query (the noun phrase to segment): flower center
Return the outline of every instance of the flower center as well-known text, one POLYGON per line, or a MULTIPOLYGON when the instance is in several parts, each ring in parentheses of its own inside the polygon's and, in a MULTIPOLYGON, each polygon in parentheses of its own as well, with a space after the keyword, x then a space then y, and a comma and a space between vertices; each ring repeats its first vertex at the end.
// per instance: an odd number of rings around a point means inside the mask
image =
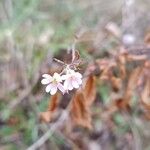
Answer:
POLYGON ((57 84, 58 81, 56 81, 58 80, 54 78, 53 81, 54 84, 57 84))

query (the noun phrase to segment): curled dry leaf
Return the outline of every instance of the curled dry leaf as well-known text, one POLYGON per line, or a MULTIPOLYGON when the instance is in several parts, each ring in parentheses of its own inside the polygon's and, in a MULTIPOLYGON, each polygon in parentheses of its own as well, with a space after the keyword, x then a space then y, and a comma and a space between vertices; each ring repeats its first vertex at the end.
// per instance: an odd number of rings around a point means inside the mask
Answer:
POLYGON ((103 60, 97 60, 96 63, 98 66, 101 73, 100 76, 100 80, 108 80, 109 78, 110 73, 112 69, 113 68, 117 65, 116 64, 113 60, 105 59, 101 59, 103 60))
POLYGON ((122 80, 119 78, 112 76, 110 79, 112 87, 112 89, 116 92, 117 92, 121 89, 122 85, 122 80))
POLYGON ((59 104, 60 94, 57 92, 55 95, 51 96, 49 103, 48 108, 46 112, 41 112, 40 115, 40 119, 42 122, 46 122, 47 123, 51 121, 54 115, 56 110, 57 110, 58 104, 59 104))
POLYGON ((58 105, 60 97, 60 93, 58 91, 55 95, 51 96, 48 107, 48 111, 52 111, 51 112, 55 111, 58 105))
POLYGON ((91 129, 91 118, 90 114, 89 107, 86 106, 86 102, 84 96, 82 92, 76 92, 72 100, 71 104, 70 115, 74 125, 77 125, 85 127, 91 129))
POLYGON ((71 104, 71 108, 70 112, 71 118, 74 124, 75 125, 79 125, 87 128, 90 129, 92 128, 91 123, 91 116, 90 107, 94 101, 96 96, 96 80, 94 76, 89 76, 85 82, 85 84, 82 90, 76 92, 72 100, 71 104))
POLYGON ((116 99, 114 105, 115 103, 115 105, 119 110, 123 110, 130 111, 130 106, 128 102, 127 104, 127 99, 124 99, 123 97, 121 98, 116 99))
MULTIPOLYGON (((123 94, 120 98, 115 99, 109 107, 107 111, 103 114, 105 114, 104 116, 107 118, 117 111, 119 110, 123 110, 130 111, 130 102, 134 91, 137 86, 138 80, 141 72, 141 68, 140 67, 135 69, 134 69, 132 73, 131 73, 127 82, 127 85, 125 85, 126 88, 123 94)), ((112 79, 115 80, 117 79, 112 79)))
POLYGON ((146 109, 150 110, 150 79, 148 79, 145 85, 144 89, 141 94, 141 99, 142 103, 146 109))
POLYGON ((130 106, 129 102, 130 104, 130 102, 135 89, 136 89, 140 73, 141 73, 141 68, 139 67, 135 69, 134 69, 130 75, 129 78, 126 88, 125 93, 124 91, 123 99, 120 104, 122 104, 120 105, 124 108, 127 108, 128 110, 128 106, 130 106))
POLYGON ((96 95, 96 80, 95 76, 89 76, 86 81, 85 86, 83 89, 83 93, 86 103, 87 106, 92 106, 90 105, 94 102, 96 95))
POLYGON ((126 76, 126 70, 125 66, 126 62, 126 54, 120 54, 118 57, 118 66, 120 70, 120 76, 123 80, 126 76))

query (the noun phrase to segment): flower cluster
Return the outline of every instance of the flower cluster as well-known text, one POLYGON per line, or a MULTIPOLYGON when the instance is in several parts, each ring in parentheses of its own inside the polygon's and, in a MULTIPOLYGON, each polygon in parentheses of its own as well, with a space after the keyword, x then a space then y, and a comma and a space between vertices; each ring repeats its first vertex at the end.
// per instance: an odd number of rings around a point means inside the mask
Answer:
POLYGON ((47 93, 51 92, 49 93, 52 95, 53 95, 58 91, 56 90, 60 90, 63 94, 68 92, 69 90, 78 89, 82 83, 82 76, 79 72, 75 72, 75 71, 69 68, 67 68, 65 72, 67 74, 60 75, 62 74, 54 73, 53 77, 48 74, 44 74, 42 75, 43 79, 41 81, 42 84, 47 85, 45 90, 46 90, 47 93))

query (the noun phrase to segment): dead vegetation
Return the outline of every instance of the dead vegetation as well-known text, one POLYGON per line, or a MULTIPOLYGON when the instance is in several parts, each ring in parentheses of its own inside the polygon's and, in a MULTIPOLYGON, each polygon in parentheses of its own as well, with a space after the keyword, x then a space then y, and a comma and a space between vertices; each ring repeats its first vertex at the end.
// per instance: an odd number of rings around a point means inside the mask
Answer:
POLYGON ((85 0, 77 2, 73 0, 67 2, 51 1, 46 0, 42 3, 35 0, 27 0, 19 1, 7 0, 0 5, 0 21, 3 23, 0 32, 0 84, 1 88, 0 93, 0 149, 6 150, 13 149, 15 150, 20 149, 34 150, 38 149, 45 150, 109 150, 149 150, 150 129, 149 125, 150 117, 150 45, 149 16, 148 11, 144 12, 144 10, 149 10, 147 3, 137 2, 141 7, 139 11, 137 5, 128 9, 120 9, 122 2, 118 0, 115 2, 109 1, 85 0), (63 95, 58 91, 53 97, 45 93, 40 82, 43 73, 47 73, 51 75, 55 72, 61 72, 65 63, 69 63, 72 58, 73 60, 72 66, 83 75, 83 84, 78 90, 74 90, 63 95), (73 46, 76 49, 74 57, 69 53, 73 46), (11 16, 11 10, 14 10, 14 16, 11 16), (121 15, 124 15, 121 22, 121 15), (40 4, 37 8, 37 3, 40 4))

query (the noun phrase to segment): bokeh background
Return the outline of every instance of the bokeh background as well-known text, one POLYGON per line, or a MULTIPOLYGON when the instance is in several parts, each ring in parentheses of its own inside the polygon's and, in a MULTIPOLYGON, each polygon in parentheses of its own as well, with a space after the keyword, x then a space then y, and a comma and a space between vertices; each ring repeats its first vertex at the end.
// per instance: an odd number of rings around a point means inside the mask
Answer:
MULTIPOLYGON (((0 3, 0 150, 23 150, 27 148, 39 139, 39 138, 46 129, 45 125, 40 123, 39 120, 38 114, 46 109, 50 95, 45 93, 44 88, 40 85, 41 75, 46 72, 53 71, 58 67, 53 61, 53 57, 63 60, 65 51, 70 47, 74 39, 75 35, 83 36, 77 46, 81 54, 81 58, 92 60, 97 57, 97 53, 101 52, 103 57, 104 52, 113 50, 115 48, 121 43, 127 47, 131 47, 135 46, 144 45, 144 37, 150 30, 150 0, 92 0, 1 0, 0 3), (113 32, 116 36, 108 36, 108 32, 113 32)), ((131 145, 134 143, 136 150, 149 150, 150 146, 149 142, 150 136, 150 126, 149 122, 143 122, 137 115, 136 104, 135 106, 135 110, 132 115, 132 125, 128 122, 118 113, 113 117, 117 125, 115 130, 110 131, 100 119, 95 122, 99 124, 100 129, 91 135, 92 140, 88 140, 91 144, 88 148, 92 150, 96 150, 100 149, 107 150, 127 150, 134 149, 131 145), (132 129, 136 137, 136 142, 132 140, 128 131, 132 129), (98 138, 100 145, 99 147, 94 143, 98 138)), ((67 144, 63 137, 58 134, 54 134, 39 149, 44 150, 56 150, 60 149, 68 150, 67 144)), ((107 104, 109 100, 107 91, 109 90, 104 85, 99 91, 99 100, 103 101, 107 104)))

